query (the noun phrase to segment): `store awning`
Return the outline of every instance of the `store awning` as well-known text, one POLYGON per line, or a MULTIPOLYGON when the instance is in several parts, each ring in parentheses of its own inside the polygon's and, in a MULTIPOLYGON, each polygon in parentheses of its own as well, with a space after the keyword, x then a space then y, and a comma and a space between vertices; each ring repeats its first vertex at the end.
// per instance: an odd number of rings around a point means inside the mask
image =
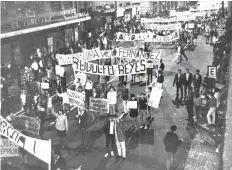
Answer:
POLYGON ((42 26, 31 28, 15 31, 1 34, 0 37, 2 39, 11 37, 24 34, 40 31, 44 30, 58 27, 76 23, 81 22, 88 20, 89 20, 92 18, 89 16, 81 18, 65 21, 51 24, 50 24, 42 26))

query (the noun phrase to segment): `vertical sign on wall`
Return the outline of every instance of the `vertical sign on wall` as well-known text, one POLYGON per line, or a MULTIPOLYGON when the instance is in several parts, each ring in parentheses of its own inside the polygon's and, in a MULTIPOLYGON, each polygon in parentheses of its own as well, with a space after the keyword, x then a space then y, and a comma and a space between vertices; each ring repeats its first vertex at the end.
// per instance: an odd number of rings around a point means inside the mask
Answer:
POLYGON ((208 66, 208 77, 211 78, 216 78, 217 68, 213 66, 208 66))
POLYGON ((76 27, 74 28, 74 32, 75 40, 74 38, 75 42, 78 42, 79 38, 79 31, 78 33, 79 29, 80 28, 76 27))

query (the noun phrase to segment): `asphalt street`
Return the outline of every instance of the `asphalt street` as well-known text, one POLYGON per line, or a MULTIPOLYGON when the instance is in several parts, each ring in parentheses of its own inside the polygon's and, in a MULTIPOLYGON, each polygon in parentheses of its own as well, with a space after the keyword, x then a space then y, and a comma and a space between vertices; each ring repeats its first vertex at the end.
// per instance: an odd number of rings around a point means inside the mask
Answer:
MULTIPOLYGON (((187 114, 185 107, 176 108, 172 100, 174 101, 176 89, 172 85, 174 76, 179 68, 184 72, 186 67, 194 74, 196 69, 200 70, 201 75, 205 76, 207 69, 207 65, 211 64, 213 58, 212 47, 205 44, 204 36, 199 36, 197 42, 197 48, 192 52, 185 52, 189 60, 188 62, 184 62, 181 64, 172 63, 173 56, 176 52, 172 50, 165 50, 161 57, 165 65, 164 76, 164 90, 162 99, 159 108, 153 111, 154 120, 146 131, 138 128, 129 130, 132 120, 128 117, 126 117, 124 123, 124 129, 126 133, 126 139, 127 159, 123 160, 112 157, 104 158, 105 151, 105 137, 102 132, 102 128, 106 120, 105 117, 98 121, 91 122, 88 131, 88 137, 91 146, 88 150, 84 150, 79 147, 81 143, 81 137, 76 120, 69 120, 69 130, 66 145, 66 150, 62 151, 62 156, 66 159, 69 168, 76 168, 82 165, 82 170, 165 170, 165 164, 167 157, 164 147, 163 140, 164 137, 171 125, 177 125, 177 132, 181 139, 183 139, 183 143, 178 150, 176 163, 178 166, 178 170, 184 169, 184 168, 190 147, 191 136, 195 129, 189 129, 188 124, 186 120, 187 114)), ((45 133, 45 139, 52 139, 53 146, 59 143, 54 126, 47 123, 45 133)), ((145 91, 145 86, 133 85, 130 90, 130 93, 139 94, 145 91)), ((39 165, 45 168, 47 166, 32 156, 30 156, 28 161, 30 165, 39 165)), ((15 166, 20 166, 20 158, 9 158, 15 166)), ((123 106, 119 98, 118 110, 122 113, 123 106)), ((131 43, 122 43, 122 46, 126 47, 131 46, 131 43)), ((75 109, 70 113, 74 116, 76 114, 75 109)), ((116 78, 113 84, 117 84, 118 80, 116 78)), ((131 76, 128 76, 128 81, 131 81, 131 76)))

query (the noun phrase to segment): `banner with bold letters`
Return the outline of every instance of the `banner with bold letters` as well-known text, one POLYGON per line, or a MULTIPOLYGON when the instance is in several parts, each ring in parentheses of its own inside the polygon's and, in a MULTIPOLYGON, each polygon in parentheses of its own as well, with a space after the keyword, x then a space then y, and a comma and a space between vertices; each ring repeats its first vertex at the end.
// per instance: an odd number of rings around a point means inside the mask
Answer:
POLYGON ((168 35, 164 36, 160 36, 153 33, 139 33, 135 34, 119 32, 117 33, 117 37, 116 41, 141 41, 157 43, 168 43, 176 41, 178 38, 179 40, 179 33, 176 31, 174 31, 174 32, 168 35))
POLYGON ((100 65, 88 62, 86 62, 82 60, 77 60, 76 64, 75 62, 73 67, 75 70, 73 71, 78 71, 90 74, 100 75, 111 76, 118 76, 135 74, 146 73, 146 60, 141 60, 132 62, 128 64, 122 65, 124 64, 114 65, 100 65))
POLYGON ((67 94, 69 98, 70 105, 72 105, 79 108, 85 109, 85 95, 79 92, 74 91, 69 89, 67 89, 67 94))
POLYGON ((35 135, 39 135, 40 125, 40 119, 36 118, 23 115, 16 117, 17 124, 19 124, 23 131, 26 131, 30 133, 35 135))
POLYGON ((89 110, 92 111, 99 112, 100 114, 109 113, 109 101, 107 99, 97 98, 92 98, 90 99, 90 103, 89 110))
POLYGON ((19 156, 19 150, 17 145, 13 142, 8 139, 6 139, 0 138, 0 157, 15 157, 19 156))
POLYGON ((156 108, 158 108, 160 103, 161 98, 163 91, 164 90, 156 87, 153 87, 152 89, 148 103, 149 106, 156 108))
POLYGON ((1 122, 0 135, 4 136, 17 145, 23 148, 30 153, 50 165, 51 163, 51 141, 42 140, 30 137, 27 136, 22 134, 22 133, 17 130, 1 116, 0 117, 1 122))

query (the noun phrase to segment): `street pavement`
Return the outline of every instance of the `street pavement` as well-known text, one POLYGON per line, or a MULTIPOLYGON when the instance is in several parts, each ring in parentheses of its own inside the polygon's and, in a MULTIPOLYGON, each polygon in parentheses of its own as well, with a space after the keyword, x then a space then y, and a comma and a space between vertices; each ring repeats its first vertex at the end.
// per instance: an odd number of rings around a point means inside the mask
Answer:
MULTIPOLYGON (((82 170, 165 170, 165 164, 167 157, 167 155, 164 148, 163 139, 165 135, 169 130, 171 125, 177 125, 177 132, 180 138, 183 139, 183 143, 177 152, 177 158, 176 163, 178 166, 178 170, 184 169, 190 147, 190 144, 194 129, 190 129, 186 120, 187 113, 184 105, 178 108, 172 103, 176 96, 175 95, 176 89, 172 85, 174 76, 178 69, 182 69, 182 72, 185 72, 185 68, 189 68, 194 75, 196 69, 199 69, 201 74, 205 76, 207 69, 207 65, 211 65, 213 57, 212 51, 212 47, 204 43, 205 41, 203 36, 199 36, 196 49, 192 52, 188 52, 186 51, 189 61, 181 64, 172 63, 173 55, 170 51, 166 50, 166 55, 162 55, 162 58, 165 65, 164 78, 164 90, 159 109, 153 109, 154 120, 146 131, 138 128, 129 130, 132 120, 128 117, 126 117, 124 123, 124 130, 126 133, 126 139, 127 159, 123 160, 112 157, 104 158, 105 151, 105 137, 102 131, 102 128, 107 119, 103 117, 100 121, 96 121, 89 123, 88 138, 91 146, 88 150, 84 150, 79 147, 81 143, 81 135, 77 125, 77 121, 73 119, 69 121, 69 130, 66 145, 66 150, 62 151, 62 155, 66 160, 69 168, 77 168, 82 164, 82 170)), ((54 126, 46 122, 45 139, 51 139, 53 145, 58 145, 58 139, 56 135, 56 131, 54 126)), ((133 85, 130 90, 130 93, 139 94, 145 91, 145 86, 133 85)), ((38 165, 46 169, 46 165, 32 156, 29 156, 29 165, 38 165)), ((11 158, 16 167, 20 164, 20 158, 11 158)), ((122 102, 118 98, 119 102, 118 107, 119 113, 123 111, 122 102)), ((116 78, 113 84, 115 85, 119 82, 116 78)), ((74 109, 71 114, 76 115, 75 109, 74 109)), ((131 76, 128 76, 128 81, 130 81, 131 76)), ((127 45, 130 43, 122 43, 127 45)))

